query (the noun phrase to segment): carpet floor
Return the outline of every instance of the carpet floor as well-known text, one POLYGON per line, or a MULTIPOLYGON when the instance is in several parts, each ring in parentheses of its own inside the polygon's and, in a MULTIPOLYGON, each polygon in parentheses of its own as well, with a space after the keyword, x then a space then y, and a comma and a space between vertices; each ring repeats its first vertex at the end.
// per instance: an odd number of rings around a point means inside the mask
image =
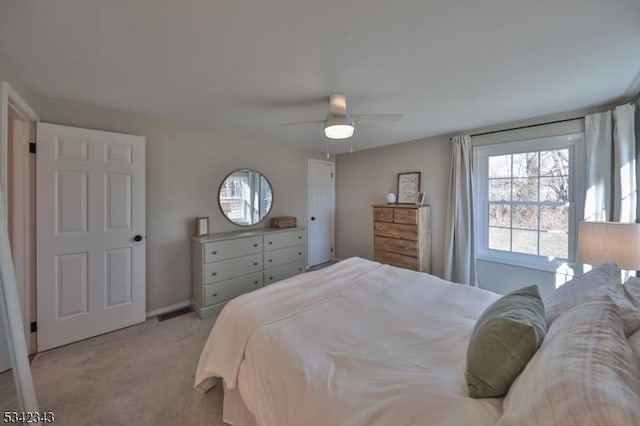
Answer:
MULTIPOLYGON (((38 354, 34 358, 31 366, 40 411, 54 411, 57 426, 90 425, 153 425, 222 426, 222 392, 219 384, 206 394, 193 389, 196 367, 200 354, 215 318, 200 321, 193 312, 161 322, 154 317, 141 324, 38 354)), ((12 373, 0 373, 0 411, 17 410, 12 373)))

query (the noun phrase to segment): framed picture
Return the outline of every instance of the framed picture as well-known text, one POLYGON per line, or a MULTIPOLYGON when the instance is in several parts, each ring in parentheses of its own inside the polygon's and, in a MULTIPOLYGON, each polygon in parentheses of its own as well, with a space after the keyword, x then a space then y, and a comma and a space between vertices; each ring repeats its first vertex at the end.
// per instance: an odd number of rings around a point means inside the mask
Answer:
POLYGON ((201 236, 208 235, 209 233, 209 218, 207 217, 197 217, 196 220, 196 236, 201 236))
POLYGON ((408 173, 398 173, 398 193, 397 202, 401 204, 415 204, 417 195, 420 190, 420 180, 421 172, 410 172, 408 173))
POLYGON ((423 192, 418 192, 416 199, 415 204, 420 206, 424 205, 425 201, 425 193, 423 192))

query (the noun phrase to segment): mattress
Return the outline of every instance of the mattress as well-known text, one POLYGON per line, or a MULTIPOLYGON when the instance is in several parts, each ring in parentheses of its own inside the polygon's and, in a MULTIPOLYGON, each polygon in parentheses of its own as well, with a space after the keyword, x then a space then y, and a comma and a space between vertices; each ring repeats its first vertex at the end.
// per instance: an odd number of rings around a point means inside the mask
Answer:
POLYGON ((238 426, 253 423, 262 426, 305 425, 494 425, 501 416, 502 399, 472 399, 468 397, 464 371, 467 345, 476 320, 488 305, 498 299, 500 295, 472 287, 448 282, 431 275, 402 269, 359 258, 351 258, 325 269, 301 275, 238 297, 228 304, 218 318, 202 353, 196 375, 196 387, 205 390, 213 385, 217 376, 223 379, 226 392, 240 397, 251 419, 237 413, 241 410, 225 410, 225 420, 238 426))

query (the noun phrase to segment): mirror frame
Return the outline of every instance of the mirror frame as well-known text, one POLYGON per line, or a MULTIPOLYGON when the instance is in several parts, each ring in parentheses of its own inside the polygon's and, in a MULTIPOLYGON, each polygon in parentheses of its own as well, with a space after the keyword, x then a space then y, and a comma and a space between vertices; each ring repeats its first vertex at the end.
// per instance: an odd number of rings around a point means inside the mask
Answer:
POLYGON ((245 228, 257 225, 265 221, 268 217, 272 210, 275 198, 274 193, 273 186, 268 178, 261 172, 256 169, 250 168, 239 168, 232 171, 225 176, 221 182, 218 188, 217 195, 218 206, 221 213, 224 218, 231 223, 235 225, 240 227, 245 228), (224 212, 221 205, 220 198, 220 193, 222 189, 224 184, 229 177, 235 173, 242 170, 250 170, 259 173, 265 180, 269 186, 271 190, 272 198, 271 204, 269 209, 261 219, 255 223, 247 225, 239 224, 231 220, 224 212))

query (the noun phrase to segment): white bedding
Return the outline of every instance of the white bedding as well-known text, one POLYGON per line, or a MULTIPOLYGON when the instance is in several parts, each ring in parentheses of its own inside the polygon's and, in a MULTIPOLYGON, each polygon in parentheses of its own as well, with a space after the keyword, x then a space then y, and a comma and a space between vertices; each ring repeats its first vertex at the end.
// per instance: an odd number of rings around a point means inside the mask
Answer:
POLYGON ((202 353, 196 375, 196 387, 206 390, 213 385, 213 378, 222 377, 228 389, 238 389, 244 403, 260 426, 309 425, 494 425, 501 415, 502 399, 475 400, 468 397, 464 373, 466 347, 476 320, 487 306, 498 299, 499 295, 472 287, 447 282, 433 276, 392 267, 358 258, 352 258, 322 270, 304 274, 239 297, 228 304, 218 318, 202 353))

